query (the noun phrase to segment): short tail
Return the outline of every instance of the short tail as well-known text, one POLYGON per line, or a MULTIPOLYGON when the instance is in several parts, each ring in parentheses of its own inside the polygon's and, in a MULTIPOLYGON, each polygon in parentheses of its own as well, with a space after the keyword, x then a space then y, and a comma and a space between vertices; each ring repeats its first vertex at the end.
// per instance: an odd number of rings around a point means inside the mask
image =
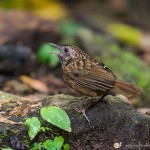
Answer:
POLYGON ((116 83, 114 88, 114 92, 117 94, 121 94, 127 97, 127 98, 131 98, 130 97, 138 95, 142 93, 143 92, 142 89, 141 89, 135 85, 130 83, 119 80, 116 80, 116 83))

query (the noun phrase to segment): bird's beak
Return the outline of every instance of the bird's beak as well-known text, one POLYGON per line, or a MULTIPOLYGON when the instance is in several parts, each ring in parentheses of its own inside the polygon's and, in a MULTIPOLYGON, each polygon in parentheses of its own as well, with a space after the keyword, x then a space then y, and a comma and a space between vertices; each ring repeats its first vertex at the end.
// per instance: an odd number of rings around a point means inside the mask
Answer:
POLYGON ((48 43, 51 45, 56 48, 60 49, 60 46, 56 44, 52 43, 48 43))
MULTIPOLYGON (((65 61, 65 59, 62 53, 52 52, 49 53, 55 54, 60 58, 61 62, 65 61)), ((48 43, 51 45, 56 48, 60 49, 61 51, 61 46, 58 45, 53 43, 48 43)))
MULTIPOLYGON (((56 44, 52 43, 48 43, 51 45, 56 48, 60 49, 60 46, 56 44)), ((48 53, 54 54, 58 56, 59 56, 60 53, 58 52, 50 52, 48 53)))

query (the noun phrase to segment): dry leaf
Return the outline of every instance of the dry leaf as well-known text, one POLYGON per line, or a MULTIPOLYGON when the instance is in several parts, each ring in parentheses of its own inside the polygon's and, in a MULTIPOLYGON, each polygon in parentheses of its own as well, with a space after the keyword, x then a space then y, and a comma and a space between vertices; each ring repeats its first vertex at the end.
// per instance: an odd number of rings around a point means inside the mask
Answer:
POLYGON ((13 108, 12 110, 9 114, 9 115, 13 115, 18 116, 18 115, 23 116, 27 116, 27 115, 31 109, 31 107, 29 105, 28 103, 28 105, 20 106, 13 108))
POLYGON ((2 106, 2 105, 9 102, 8 100, 0 100, 0 111, 2 106))
POLYGON ((31 103, 36 103, 34 102, 41 100, 39 99, 44 99, 45 98, 45 94, 41 93, 35 93, 37 94, 29 95, 26 97, 24 97, 27 101, 31 103))
POLYGON ((28 115, 28 114, 31 110, 31 108, 36 108, 40 106, 41 106, 41 102, 36 103, 38 104, 29 104, 16 107, 12 109, 12 110, 9 114, 9 115, 13 115, 17 116, 20 115, 18 116, 23 116, 23 117, 28 115))
POLYGON ((33 104, 29 107, 33 108, 41 106, 41 104, 43 103, 39 102, 35 104, 33 104))
POLYGON ((7 113, 5 111, 1 111, 0 114, 3 115, 7 113))
POLYGON ((30 78, 31 77, 25 76, 20 76, 20 80, 24 83, 36 90, 44 93, 48 93, 49 91, 49 89, 46 84, 38 80, 30 78))
POLYGON ((24 124, 21 122, 15 122, 11 120, 10 120, 7 118, 1 115, 0 116, 0 122, 10 124, 24 124))

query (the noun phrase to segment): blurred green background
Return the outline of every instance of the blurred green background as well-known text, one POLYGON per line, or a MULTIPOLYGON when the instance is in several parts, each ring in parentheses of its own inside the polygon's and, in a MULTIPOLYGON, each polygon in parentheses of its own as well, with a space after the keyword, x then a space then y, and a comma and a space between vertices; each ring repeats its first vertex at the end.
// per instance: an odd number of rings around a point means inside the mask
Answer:
POLYGON ((104 63, 115 73, 118 78, 135 84, 142 88, 144 92, 141 96, 130 100, 136 106, 150 106, 150 44, 150 1, 148 0, 140 1, 142 0, 92 0, 94 1, 87 0, 83 1, 79 0, 64 0, 60 1, 52 0, 0 0, 0 70, 1 74, 0 76, 1 90, 21 95, 26 95, 36 93, 42 93, 42 90, 35 89, 30 85, 26 85, 26 81, 20 79, 20 75, 25 75, 32 79, 34 78, 45 83, 50 90, 44 92, 48 94, 64 93, 77 95, 62 82, 62 75, 61 66, 57 56, 48 54, 50 51, 57 51, 47 43, 51 42, 61 44, 70 44, 79 46, 87 53, 97 60, 104 63), (16 86, 20 88, 15 89, 16 86))

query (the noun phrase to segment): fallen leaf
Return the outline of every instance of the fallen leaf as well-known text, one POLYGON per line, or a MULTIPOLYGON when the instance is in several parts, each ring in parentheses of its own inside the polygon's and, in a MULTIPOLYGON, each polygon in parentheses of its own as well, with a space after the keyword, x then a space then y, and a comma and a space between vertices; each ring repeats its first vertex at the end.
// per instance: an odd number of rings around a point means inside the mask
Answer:
POLYGON ((44 93, 48 93, 49 91, 49 89, 46 84, 38 80, 30 78, 30 77, 23 75, 24 76, 20 76, 20 80, 24 83, 36 90, 44 93))
POLYGON ((41 93, 35 93, 37 94, 29 95, 26 97, 24 97, 24 99, 31 103, 35 103, 35 102, 45 98, 45 94, 41 93))
POLYGON ((2 106, 2 105, 9 102, 8 100, 0 100, 0 111, 2 106))
POLYGON ((7 100, 0 100, 0 108, 1 110, 2 105, 8 102, 7 100))
POLYGON ((7 113, 5 111, 1 111, 0 114, 4 115, 5 114, 7 113))
POLYGON ((18 116, 18 115, 23 116, 27 116, 27 115, 29 111, 30 109, 31 111, 31 107, 28 105, 24 105, 26 106, 20 106, 13 108, 11 112, 10 111, 9 115, 13 115, 18 116))
POLYGON ((15 102, 19 105, 20 105, 24 104, 19 100, 18 100, 15 102))
POLYGON ((0 116, 0 122, 8 124, 24 124, 21 122, 15 122, 11 120, 10 120, 7 118, 1 115, 0 116))
POLYGON ((41 106, 41 104, 43 103, 39 102, 36 104, 31 104, 31 108, 33 108, 41 106))
POLYGON ((28 114, 31 110, 31 108, 36 108, 40 106, 41 106, 41 102, 36 103, 38 104, 29 104, 16 107, 12 109, 12 110, 9 114, 9 115, 13 115, 18 116, 18 115, 23 117, 28 115, 28 114))
POLYGON ((26 97, 19 97, 22 99, 20 100, 27 101, 29 102, 34 100, 35 99, 28 96, 26 97))

